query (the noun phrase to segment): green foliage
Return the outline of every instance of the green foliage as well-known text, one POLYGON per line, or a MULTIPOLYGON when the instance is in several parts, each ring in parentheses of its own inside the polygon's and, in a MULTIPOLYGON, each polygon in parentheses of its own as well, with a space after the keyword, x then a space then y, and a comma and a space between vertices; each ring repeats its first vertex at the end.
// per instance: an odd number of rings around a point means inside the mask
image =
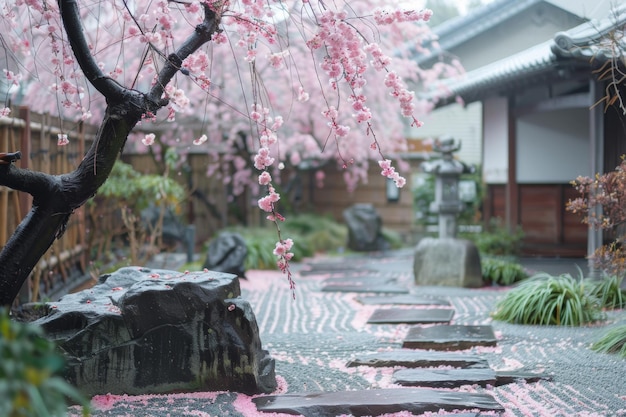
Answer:
POLYGON ((0 400, 0 415, 10 417, 59 417, 67 414, 66 396, 83 405, 84 415, 88 415, 87 407, 88 403, 81 395, 60 376, 65 364, 64 359, 55 349, 55 344, 43 337, 41 329, 33 324, 16 322, 10 319, 5 309, 0 309, 0 400))
POLYGON ((495 311, 492 315, 494 319, 517 324, 577 326, 597 321, 603 318, 598 300, 589 294, 586 283, 587 280, 582 279, 576 280, 568 274, 558 276, 542 273, 529 278, 507 293, 505 297, 496 306, 495 311))
MULTIPOLYGON (((282 237, 293 239, 294 243, 292 250, 298 260, 315 255, 317 253, 325 253, 329 254, 343 252, 347 241, 348 232, 346 226, 335 221, 331 217, 311 214, 301 214, 288 217, 285 222, 280 224, 282 237)), ((276 267, 276 257, 273 253, 277 239, 277 231, 271 227, 254 228, 246 227, 234 227, 227 229, 241 235, 245 241, 248 251, 245 269, 271 269, 276 267)), ((402 246, 403 242, 400 234, 383 228, 382 233, 384 239, 389 243, 391 248, 398 248, 402 246)))
POLYGON ((486 256, 481 258, 482 275, 485 281, 507 286, 520 281, 528 277, 528 275, 522 265, 508 258, 498 258, 486 256))
POLYGON ((184 188, 174 180, 166 176, 156 175, 145 175, 138 172, 130 165, 118 160, 115 164, 110 176, 99 190, 98 195, 103 197, 116 199, 124 204, 132 207, 132 211, 139 212, 147 207, 151 204, 160 205, 165 204, 168 206, 176 205, 185 198, 185 192, 184 188))
POLYGON ((480 253, 484 255, 505 256, 518 256, 521 250, 521 246, 524 235, 522 229, 518 226, 516 230, 512 233, 505 227, 503 227, 498 219, 492 219, 489 226, 488 230, 482 232, 477 234, 469 234, 464 237, 473 241, 476 245, 480 253))
POLYGON ((382 227, 381 233, 386 242, 389 243, 391 249, 398 249, 404 246, 405 244, 401 234, 396 231, 382 227))
POLYGON ((592 345, 592 349, 599 352, 616 354, 626 359, 626 325, 621 325, 610 330, 597 342, 592 345))
POLYGON ((588 280, 588 291, 590 295, 598 299, 602 308, 611 309, 620 309, 626 307, 626 293, 621 287, 623 277, 621 276, 604 274, 602 280, 588 280))
MULTIPOLYGON (((430 215, 436 216, 436 213, 429 213, 431 203, 435 198, 435 175, 429 175, 424 177, 424 182, 413 189, 414 208, 419 217, 418 222, 422 224, 428 224, 430 215)), ((471 202, 465 202, 462 212, 458 215, 458 220, 460 224, 472 224, 476 222, 483 196, 483 189, 480 168, 474 172, 460 175, 460 181, 473 181, 476 186, 476 196, 471 202)))

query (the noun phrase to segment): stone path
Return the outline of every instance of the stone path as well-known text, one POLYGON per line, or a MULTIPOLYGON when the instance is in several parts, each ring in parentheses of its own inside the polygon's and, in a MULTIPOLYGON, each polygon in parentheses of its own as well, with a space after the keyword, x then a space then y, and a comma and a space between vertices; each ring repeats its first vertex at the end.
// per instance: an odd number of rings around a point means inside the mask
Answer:
POLYGON ((417 414, 428 412, 453 412, 457 415, 479 416, 481 411, 500 414, 506 411, 491 395, 449 390, 469 385, 482 387, 495 386, 522 381, 530 383, 549 378, 545 375, 526 372, 493 370, 485 359, 479 355, 450 352, 470 349, 477 346, 493 347, 498 343, 491 325, 461 325, 451 324, 455 311, 447 300, 410 294, 410 284, 399 281, 397 277, 376 275, 373 271, 358 263, 319 263, 310 265, 303 275, 325 275, 330 276, 319 285, 322 292, 371 293, 356 299, 365 305, 380 305, 367 320, 367 325, 395 324, 411 326, 400 349, 359 356, 347 362, 346 367, 397 367, 393 374, 393 381, 399 388, 293 393, 260 397, 253 400, 260 412, 277 412, 315 417, 335 416, 339 415, 372 416, 405 411, 417 414))
MULTIPOLYGON (((324 410, 343 404, 345 412, 376 414, 385 410, 408 410, 411 406, 415 412, 402 411, 392 416, 483 417, 497 415, 511 417, 626 417, 626 361, 614 355, 600 354, 589 349, 589 345, 600 338, 610 328, 626 324, 626 311, 609 311, 606 322, 578 328, 547 326, 523 326, 491 321, 489 313, 506 291, 496 287, 477 289, 425 286, 415 287, 412 283, 412 249, 382 254, 317 259, 292 264, 296 286, 294 300, 284 275, 277 271, 247 271, 248 280, 241 280, 243 298, 251 303, 260 329, 263 346, 276 361, 276 372, 280 388, 265 401, 237 392, 193 392, 168 395, 129 396, 102 395, 93 398, 92 417, 171 417, 175 416, 286 417, 301 413, 289 409, 296 402, 322 402, 303 415, 321 416, 324 410), (496 339, 495 346, 475 346, 466 350, 442 350, 402 347, 417 329, 429 329, 438 326, 486 326, 493 329, 496 339), (440 370, 480 369, 484 372, 495 372, 495 386, 464 385, 459 388, 440 388, 399 385, 399 369, 440 370), (452 309, 454 314, 450 324, 367 323, 376 309, 452 309), (407 293, 342 291, 321 291, 325 284, 360 279, 403 287, 407 293), (430 398, 445 403, 435 412, 417 412, 432 406, 432 401, 423 401, 423 394, 433 393, 430 398), (282 407, 291 401, 284 414, 259 411, 265 405, 282 407), (485 410, 489 404, 503 411, 468 410, 479 397, 485 410), (407 395, 412 390, 419 390, 420 398, 407 395), (364 408, 358 409, 363 396, 368 399, 364 408), (410 397, 401 400, 395 393, 410 397), (547 374, 552 380, 540 380, 547 374), (520 374, 527 382, 519 382, 520 374), (481 394, 478 398, 467 394, 481 394)), ((549 273, 569 272, 570 260, 560 259, 549 273)), ((543 265, 529 261, 523 265, 542 272, 543 265)), ((82 417, 81 409, 71 408, 67 417, 82 417)))

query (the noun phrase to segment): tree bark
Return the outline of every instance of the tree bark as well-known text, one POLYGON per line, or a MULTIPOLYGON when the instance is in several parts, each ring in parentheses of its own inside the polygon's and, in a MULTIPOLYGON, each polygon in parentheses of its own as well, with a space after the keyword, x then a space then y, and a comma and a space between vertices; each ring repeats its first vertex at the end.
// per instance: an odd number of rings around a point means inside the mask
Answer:
POLYGON ((95 140, 76 170, 70 173, 58 176, 16 168, 10 161, 0 164, 0 184, 21 191, 27 192, 33 196, 33 206, 29 214, 24 218, 0 253, 0 306, 7 306, 12 304, 30 273, 55 240, 61 236, 73 211, 95 195, 98 189, 107 179, 131 131, 144 114, 155 113, 169 102, 162 98, 165 87, 177 72, 184 59, 206 43, 218 29, 220 16, 204 5, 205 19, 188 38, 177 51, 168 57, 158 77, 158 81, 149 92, 143 93, 126 88, 102 73, 89 51, 81 23, 77 0, 59 0, 59 7, 66 33, 74 54, 86 78, 106 98, 107 106, 104 118, 97 132, 95 140))

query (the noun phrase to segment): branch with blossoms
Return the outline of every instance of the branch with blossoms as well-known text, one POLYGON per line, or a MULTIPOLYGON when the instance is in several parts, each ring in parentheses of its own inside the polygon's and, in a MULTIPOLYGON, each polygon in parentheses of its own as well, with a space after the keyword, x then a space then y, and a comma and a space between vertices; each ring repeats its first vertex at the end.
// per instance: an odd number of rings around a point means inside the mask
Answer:
MULTIPOLYGON (((293 292, 294 286, 289 267, 293 242, 281 236, 278 187, 279 178, 272 179, 276 161, 294 149, 291 144, 278 147, 276 133, 283 121, 280 117, 269 117, 269 113, 294 115, 297 104, 317 96, 318 107, 303 110, 303 116, 313 126, 309 130, 291 126, 291 137, 307 137, 321 147, 324 137, 335 139, 336 151, 329 156, 353 170, 344 172, 347 186, 352 190, 370 160, 377 159, 383 175, 402 187, 406 182, 385 154, 394 154, 405 147, 397 113, 409 119, 411 126, 418 127, 422 124, 414 115, 416 107, 414 95, 404 81, 429 82, 438 71, 422 70, 411 62, 393 67, 392 59, 383 50, 408 50, 403 42, 419 43, 425 26, 415 23, 429 20, 431 11, 387 10, 377 8, 380 0, 358 0, 347 2, 325 2, 321 0, 215 0, 198 2, 189 0, 135 0, 130 8, 125 2, 109 2, 105 9, 100 3, 59 0, 60 9, 50 2, 11 0, 0 11, 0 38, 16 58, 15 67, 24 68, 24 77, 7 69, 4 74, 10 84, 27 84, 38 94, 26 94, 34 111, 60 113, 83 120, 92 117, 104 120, 95 146, 81 163, 80 175, 62 177, 74 186, 82 180, 97 178, 85 194, 68 200, 73 204, 83 204, 86 195, 91 196, 105 179, 136 123, 157 122, 157 111, 164 107, 168 131, 190 130, 185 121, 195 118, 202 119, 202 131, 185 135, 197 146, 208 140, 207 153, 232 162, 238 173, 222 177, 237 182, 246 177, 251 188, 264 187, 266 194, 258 200, 259 206, 276 226, 278 238, 274 251, 279 268, 286 273, 293 292), (247 138, 258 138, 258 148, 246 142, 246 156, 235 159, 232 139, 236 132, 245 132, 247 138), (289 82, 277 82, 275 74, 265 76, 259 68, 280 71, 289 82), (258 184, 243 165, 253 163, 260 172, 258 184), (229 115, 218 121, 220 112, 211 110, 223 104, 229 115), (399 111, 391 113, 387 99, 399 103, 399 111), (43 69, 50 69, 50 78, 43 81, 43 69), (370 144, 357 147, 363 135, 370 144), (41 91, 54 93, 58 100, 52 100, 41 91), (183 122, 175 120, 179 114, 190 116, 183 122), (61 9, 67 32, 61 29, 61 9), (355 133, 357 125, 365 135, 355 133), (205 121, 211 130, 204 130, 205 121)), ((149 146, 157 139, 153 133, 143 132, 142 144, 149 146)), ((64 215, 72 211, 64 207, 52 213, 64 215)), ((59 145, 66 143, 66 137, 59 136, 59 145)), ((303 156, 312 147, 303 145, 303 156)), ((288 159, 296 167, 298 157, 288 159)))
POLYGON ((257 153, 254 157, 254 167, 261 172, 258 178, 259 184, 267 189, 267 194, 258 200, 258 206, 265 212, 269 214, 265 217, 275 225, 278 237, 273 253, 277 258, 277 266, 287 277, 292 296, 295 300, 295 284, 290 268, 289 261, 293 258, 294 254, 290 251, 293 245, 293 239, 283 239, 279 223, 285 220, 283 216, 277 211, 276 206, 280 197, 272 183, 272 177, 268 170, 275 163, 275 158, 272 157, 270 147, 276 145, 277 141, 276 130, 279 129, 283 122, 282 117, 277 117, 273 119, 269 116, 269 109, 254 105, 251 115, 252 120, 256 122, 260 129, 259 149, 257 153))

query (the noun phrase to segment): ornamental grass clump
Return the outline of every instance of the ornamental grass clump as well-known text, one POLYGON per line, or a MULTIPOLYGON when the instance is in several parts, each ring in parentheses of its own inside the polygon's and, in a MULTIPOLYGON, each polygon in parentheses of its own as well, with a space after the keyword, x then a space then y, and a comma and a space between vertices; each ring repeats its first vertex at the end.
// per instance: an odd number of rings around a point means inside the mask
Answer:
POLYGON ((604 318, 599 301, 587 291, 586 280, 573 278, 568 273, 556 277, 546 273, 540 273, 524 281, 520 285, 508 292, 504 298, 496 306, 495 311, 492 315, 494 319, 516 324, 578 326, 595 322, 604 318))
POLYGON ((597 342, 592 345, 592 349, 599 352, 606 353, 616 354, 626 359, 626 325, 621 325, 610 330, 597 342))
POLYGON ((595 281, 589 281, 588 290, 590 295, 598 299, 602 308, 609 309, 621 309, 626 307, 626 293, 621 287, 623 276, 604 274, 603 279, 595 281))
POLYGON ((508 286, 527 278, 528 275, 522 265, 512 260, 505 258, 484 256, 481 260, 482 275, 485 281, 494 283, 500 285, 508 286))

